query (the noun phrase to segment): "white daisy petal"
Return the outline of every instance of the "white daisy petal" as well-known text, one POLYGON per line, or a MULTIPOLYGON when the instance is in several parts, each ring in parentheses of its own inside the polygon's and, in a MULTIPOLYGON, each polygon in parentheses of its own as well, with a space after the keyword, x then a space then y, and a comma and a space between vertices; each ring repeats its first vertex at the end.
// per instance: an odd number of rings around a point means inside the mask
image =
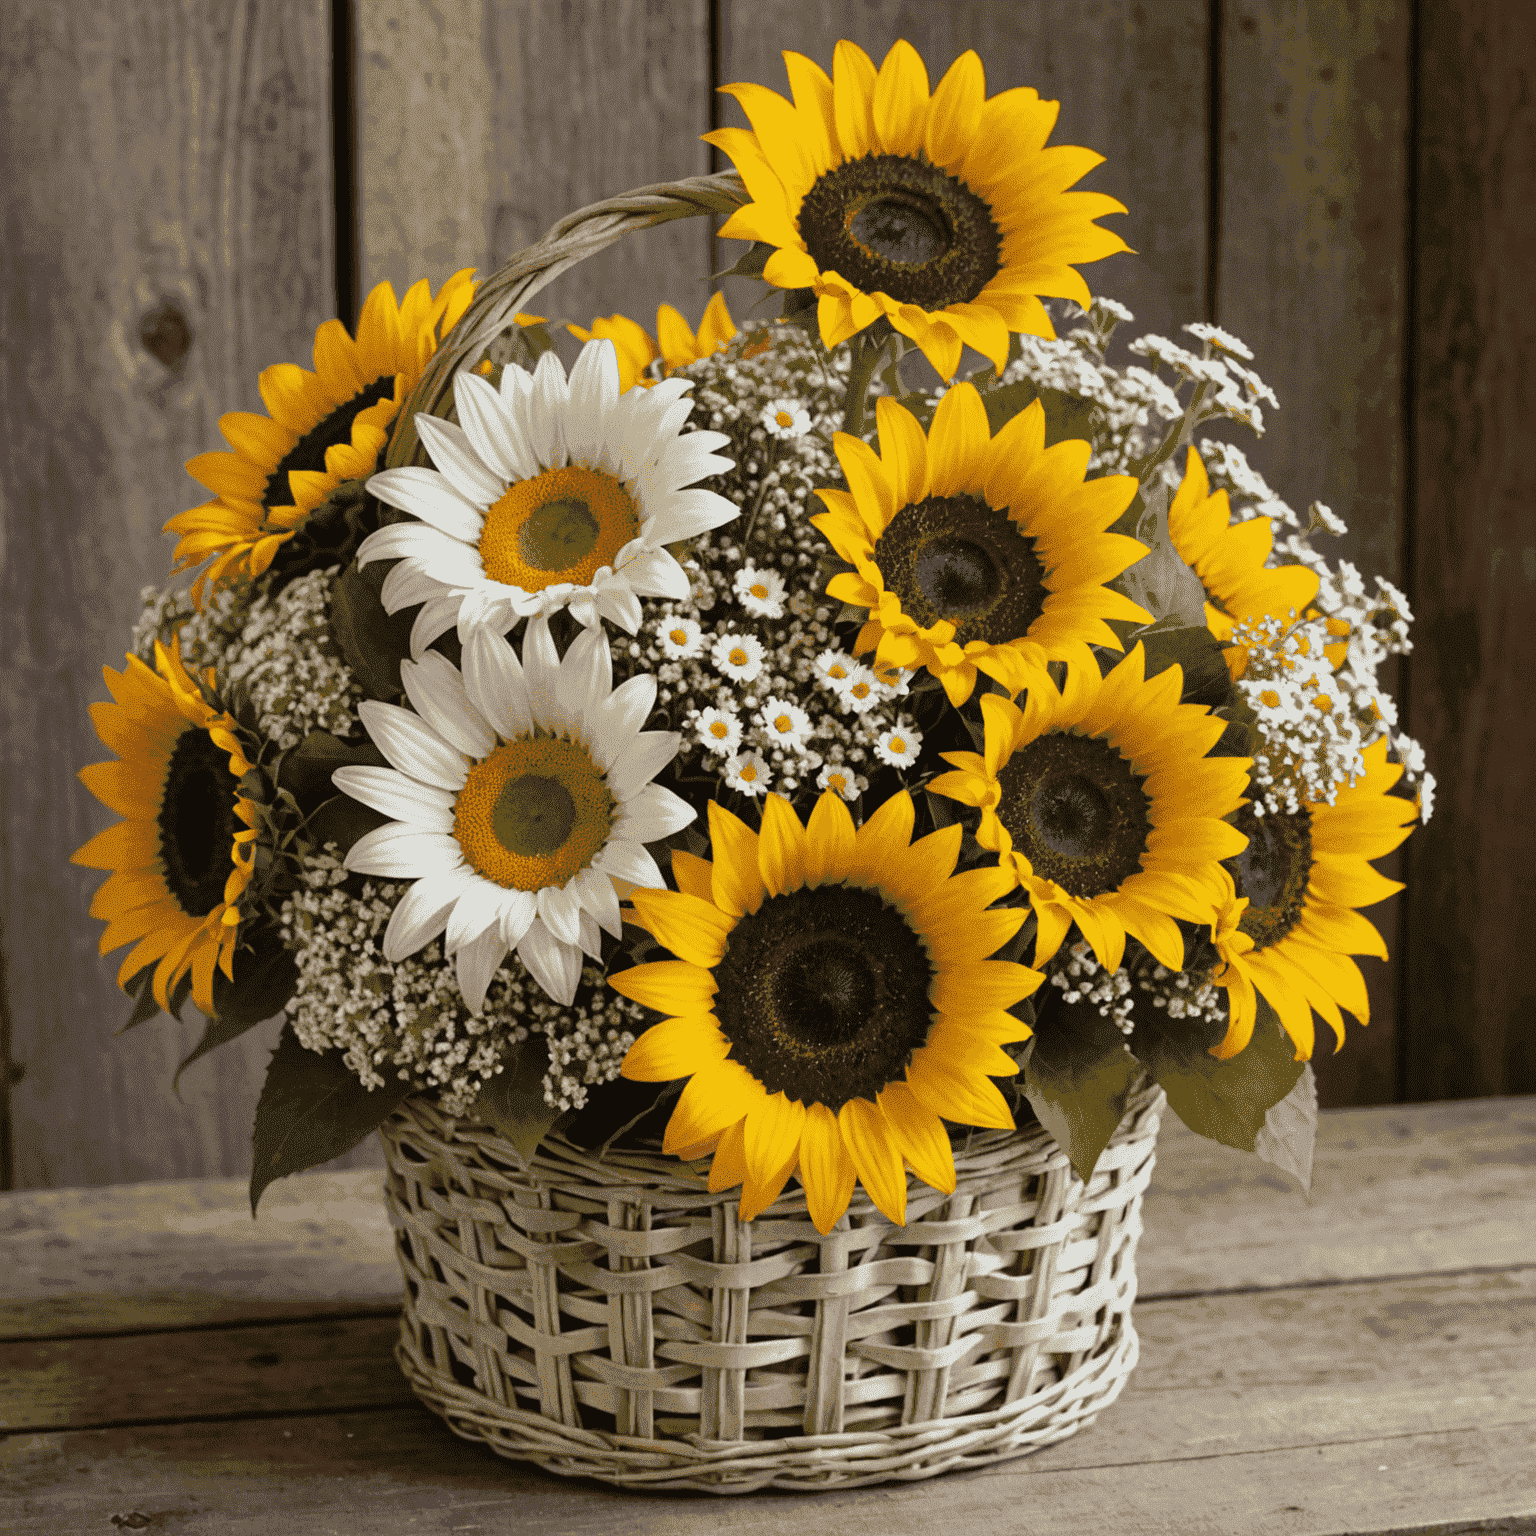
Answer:
POLYGON ((341 767, 332 773, 333 784, 353 798, 394 819, 430 832, 452 833, 454 820, 454 796, 446 790, 424 785, 393 769, 362 765, 341 767))
POLYGON ((671 544, 727 523, 739 516, 739 506, 722 496, 698 488, 668 492, 664 504, 644 523, 644 537, 653 544, 671 544))
POLYGON ((413 623, 410 639, 410 649, 413 658, 420 659, 435 639, 455 626, 460 599, 454 591, 433 598, 423 603, 413 623))
POLYGON ((473 872, 466 868, 419 878, 410 886, 396 907, 386 928, 382 946, 386 960, 395 965, 417 951, 442 932, 449 912, 466 885, 475 879, 473 872))
POLYGON ((600 925, 584 908, 578 911, 579 937, 579 947, 593 958, 600 961, 602 957, 602 935, 600 925))
POLYGON ((625 750, 622 755, 607 772, 607 781, 610 792, 619 802, 627 801, 663 767, 674 758, 681 743, 680 733, 663 732, 641 732, 625 750))
POLYGON ((392 614, 405 607, 413 606, 433 599, 441 590, 441 584, 426 575, 420 563, 413 559, 402 559, 386 573, 381 589, 381 600, 387 612, 392 614))
POLYGON ((673 792, 658 784, 648 783, 635 792, 623 805, 615 830, 634 840, 647 843, 660 841, 693 822, 697 818, 694 808, 673 792))
POLYGON ((403 879, 450 872, 462 864, 462 851, 453 836, 426 832, 403 823, 393 822, 367 833, 354 844, 345 857, 344 864, 349 871, 394 879, 403 879))
POLYGON ((483 760, 495 747, 495 734, 469 700, 460 672, 441 653, 426 651, 419 662, 401 662, 402 682, 411 704, 436 734, 470 758, 483 760))
POLYGON ((619 756, 627 750, 637 737, 654 706, 657 684, 655 677, 648 674, 639 674, 628 679, 591 713, 589 728, 593 760, 602 771, 607 772, 619 756))
POLYGON ((506 890, 499 901, 498 916, 499 929, 504 942, 511 948, 519 943, 537 916, 537 903, 535 893, 516 889, 506 890))
POLYGON ((447 921, 444 933, 444 950, 452 956, 464 946, 473 942, 488 930, 499 932, 499 890, 479 875, 461 892, 447 921))
MULTIPOLYGON (((468 371, 455 374, 454 387, 459 419, 471 448, 490 470, 505 483, 531 478, 538 474, 539 466, 515 415, 508 411, 500 394, 487 379, 468 371)), ((473 538, 480 538, 478 528, 473 538)))
POLYGON ((642 595, 669 598, 675 601, 684 601, 692 588, 688 576, 667 549, 647 549, 635 540, 625 547, 630 553, 621 552, 615 561, 615 570, 623 575, 632 589, 642 595))
POLYGON ((477 627, 471 631, 463 650, 463 678, 469 701, 495 733, 504 740, 531 734, 533 724, 523 669, 510 642, 487 627, 477 627))
POLYGON ((593 857, 592 866, 613 877, 627 881, 632 887, 661 888, 665 883, 653 857, 642 844, 620 840, 610 842, 593 857))
POLYGON ((482 512, 487 509, 505 493, 505 481, 483 462, 475 452, 463 428, 456 424, 418 413, 415 419, 418 433, 435 467, 464 498, 482 512))
POLYGON ((600 926, 616 938, 622 938, 622 922, 619 899, 611 878, 600 870, 589 867, 573 878, 566 889, 574 891, 584 910, 593 917, 600 926))
POLYGON ((584 706, 588 700, 603 700, 612 692, 612 673, 610 648, 605 632, 599 627, 586 629, 573 641, 559 665, 556 697, 565 716, 586 731, 588 724, 584 717, 584 706))
POLYGON ((601 451, 606 420, 619 398, 619 374, 616 349, 610 339, 594 338, 584 345, 572 369, 569 382, 570 408, 566 418, 566 449, 572 463, 590 464, 601 451))
POLYGON ((540 465, 545 468, 562 466, 568 461, 562 421, 569 402, 569 392, 562 364, 553 350, 542 354, 534 371, 528 409, 528 424, 530 445, 540 465))
POLYGON ((579 902, 575 895, 560 887, 546 886, 537 892, 538 916, 548 930, 562 943, 579 944, 578 914, 580 909, 579 902))
POLYGON ((539 617, 530 620, 525 631, 521 659, 532 714, 535 724, 550 731, 560 716, 558 702, 559 657, 551 635, 547 618, 539 617))
POLYGON ((422 466, 401 466, 374 474, 367 481, 366 490, 381 501, 429 524, 450 536, 471 543, 478 542, 483 530, 484 514, 458 493, 438 471, 422 466))
POLYGON ((581 969, 580 950, 575 946, 564 945, 547 930, 541 921, 535 921, 517 947, 519 956, 528 971, 554 1001, 569 1006, 574 1000, 581 969))
POLYGON ((626 584, 615 582, 599 589, 597 603, 599 614, 632 634, 637 632, 643 616, 639 600, 626 584))
POLYGON ((358 714, 370 737, 392 766, 421 782, 456 792, 464 786, 468 767, 463 754, 456 751, 433 732, 417 714, 400 706, 372 700, 363 700, 358 707, 358 714))
POLYGON ((492 927, 484 932, 479 938, 459 949, 456 955, 456 972, 462 996, 471 1013, 479 1013, 483 1006, 486 993, 497 969, 505 958, 508 948, 496 928, 492 927))
POLYGON ((463 548, 440 530, 423 522, 389 524, 368 535, 358 547, 357 560, 362 567, 378 559, 412 558, 424 563, 433 556, 453 558, 455 553, 463 548))

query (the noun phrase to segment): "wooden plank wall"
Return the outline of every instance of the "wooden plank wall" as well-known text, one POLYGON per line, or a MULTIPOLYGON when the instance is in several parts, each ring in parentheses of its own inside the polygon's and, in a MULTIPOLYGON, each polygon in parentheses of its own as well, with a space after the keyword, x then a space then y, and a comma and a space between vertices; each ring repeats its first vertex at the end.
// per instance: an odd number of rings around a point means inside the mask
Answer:
MULTIPOLYGON (((1248 342, 1282 403, 1264 440, 1229 434, 1293 506, 1324 499, 1352 525, 1341 554, 1408 587, 1419 617, 1404 710, 1442 780, 1437 817, 1404 857, 1411 893, 1375 911, 1395 958, 1367 962, 1374 1022, 1317 1065, 1325 1104, 1536 1091, 1529 974, 1535 821, 1522 805, 1536 743, 1523 689, 1536 668, 1529 311, 1518 306, 1516 253, 1530 251, 1536 184, 1530 41, 1513 0, 1321 3, 1298 0, 1045 0, 1036 4, 865 0, 829 11, 806 0, 433 0, 268 0, 56 6, 13 0, 0 20, 6 163, 0 501, 0 836, 0 1079, 18 1076, 0 1134, 0 1185, 49 1186, 244 1172, 249 1118, 274 1026, 194 1067, 176 1100, 168 1077, 196 1031, 161 1020, 114 1042, 123 1008, 85 909, 96 878, 64 861, 107 817, 71 778, 101 753, 86 717, 103 660, 120 655, 141 587, 167 569, 162 520, 199 498, 181 463, 219 441, 221 411, 259 408, 255 376, 271 361, 308 361, 314 327, 373 286, 493 267, 570 209, 627 188, 711 169, 701 132, 745 118, 709 85, 748 78, 785 91, 781 47, 830 63, 836 39, 850 36, 878 60, 898 35, 920 48, 934 81, 966 46, 982 54, 991 92, 1026 83, 1063 103, 1053 142, 1088 144, 1108 157, 1084 184, 1119 196, 1131 212, 1111 221, 1137 250, 1089 268, 1090 284, 1130 305, 1138 332, 1214 317, 1248 342), (352 32, 357 293, 336 296, 331 28, 337 12, 352 32)), ((581 320, 619 310, 650 324, 664 299, 696 322, 716 271, 740 250, 692 221, 630 239, 573 270, 539 297, 540 312, 581 320)))

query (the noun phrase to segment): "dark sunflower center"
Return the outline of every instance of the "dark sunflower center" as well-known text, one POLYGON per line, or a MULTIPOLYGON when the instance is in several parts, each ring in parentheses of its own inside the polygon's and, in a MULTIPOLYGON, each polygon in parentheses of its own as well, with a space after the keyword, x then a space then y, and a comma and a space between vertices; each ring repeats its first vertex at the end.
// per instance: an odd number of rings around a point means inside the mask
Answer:
POLYGON ((188 727, 178 738, 168 765, 157 823, 167 888, 184 913, 201 919, 222 902, 226 882, 232 869, 231 855, 235 833, 241 829, 234 812, 238 782, 227 766, 228 758, 203 729, 188 727))
POLYGON ((821 1102, 835 1112, 851 1098, 874 1098, 890 1082, 900 1079, 913 1051, 927 1039, 932 1010, 927 998, 933 972, 925 947, 903 917, 873 892, 830 886, 774 897, 736 924, 716 973, 716 1013, 736 1059, 771 1093, 782 1091, 804 1103, 821 1102))
POLYGON ((920 158, 881 154, 846 162, 821 175, 803 198, 797 224, 808 251, 822 271, 836 271, 865 292, 881 291, 901 302, 918 304, 930 311, 973 300, 1000 269, 1001 236, 988 204, 957 178, 920 158))
POLYGON ((1250 839, 1243 852, 1223 862, 1232 875, 1239 895, 1248 897, 1249 904, 1238 926, 1253 939, 1256 951, 1279 942, 1291 931, 1302 915, 1313 861, 1310 812, 1255 815, 1251 804, 1240 808, 1234 825, 1250 839))
POLYGON ((544 503, 533 511, 522 525, 518 532, 519 553, 527 564, 539 570, 560 571, 574 566, 592 550, 600 531, 599 524, 586 502, 577 498, 557 498, 544 503))
POLYGON ((943 619, 955 623, 957 644, 979 639, 996 645, 1023 637, 1042 612, 1046 594, 1044 569, 1035 551, 1035 542, 1008 516, 974 495, 931 497, 900 509, 874 545, 874 559, 888 590, 896 592, 906 613, 925 628, 943 619))
POLYGON ((491 815, 492 832, 508 851, 523 857, 547 857, 563 846, 569 836, 576 814, 575 804, 569 792, 558 780, 540 775, 524 775, 506 783, 498 797, 491 815))
POLYGON ((1011 835, 1015 849, 1027 857, 1037 877, 1052 879, 1073 895, 1086 898, 1113 891, 1138 870, 1150 828, 1147 797, 1141 777, 1118 751, 1097 738, 1061 733, 1042 736, 1018 750, 998 775, 1003 792, 997 813, 1011 835))
POLYGON ((380 377, 346 402, 333 410, 303 436, 282 458, 267 480, 262 497, 263 506, 293 506, 293 497, 288 477, 290 471, 325 471, 325 453, 330 447, 350 443, 354 419, 363 411, 381 400, 393 398, 395 375, 380 377))

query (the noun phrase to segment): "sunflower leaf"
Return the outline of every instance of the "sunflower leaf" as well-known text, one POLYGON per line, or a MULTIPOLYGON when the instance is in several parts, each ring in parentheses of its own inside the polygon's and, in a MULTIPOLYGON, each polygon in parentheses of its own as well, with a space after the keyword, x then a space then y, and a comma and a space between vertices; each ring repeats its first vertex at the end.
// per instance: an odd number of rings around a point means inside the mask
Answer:
POLYGON ((356 743, 346 742, 323 730, 310 731, 301 743, 285 754, 278 770, 277 781, 279 788, 291 792, 300 809, 314 810, 327 801, 335 792, 332 775, 336 769, 345 766, 364 766, 387 767, 389 762, 371 741, 356 743))
POLYGON ((134 1008, 129 1019, 116 1033, 121 1034, 154 1017, 162 1010, 153 993, 154 964, 149 964, 125 983, 123 989, 134 1001, 134 1008))
POLYGON ((1300 1076, 1286 1097, 1271 1107, 1255 1140, 1255 1153, 1263 1160, 1293 1176, 1309 1196, 1314 1151, 1318 1120, 1318 1101, 1314 1074, 1309 1062, 1305 1062, 1300 1076))
POLYGON ((541 1034, 533 1034, 505 1049, 501 1071, 488 1080, 467 1115, 493 1127, 512 1144, 525 1166, 562 1112, 546 1103, 543 1093, 543 1082, 550 1063, 546 1038, 541 1034))
POLYGON ((1179 626, 1204 627, 1205 589, 1197 575, 1178 554, 1173 545, 1168 526, 1169 487, 1156 476, 1140 485, 1125 516, 1137 539, 1147 546, 1149 551, 1110 583, 1153 615, 1155 620, 1174 619, 1179 626))
POLYGON ((374 562, 361 569, 354 560, 332 584, 330 603, 330 628, 343 656, 368 698, 395 703, 403 692, 399 664, 409 656, 414 609, 406 609, 392 615, 385 611, 381 594, 387 562, 374 562))
POLYGON ((1127 652, 1140 642, 1144 652, 1145 676, 1150 679, 1175 664, 1181 666, 1183 681, 1181 702, 1199 704, 1211 709, 1225 707, 1232 697, 1232 685, 1221 644, 1205 625, 1193 626, 1159 621, 1155 624, 1131 632, 1124 641, 1127 652))
POLYGON ((754 241, 732 266, 719 272, 711 274, 712 281, 729 276, 761 280, 767 262, 777 248, 770 242, 754 241))
POLYGON ((244 948, 235 955, 236 980, 232 982, 216 971, 214 983, 215 1014, 209 1018, 200 1041, 179 1065, 173 1078, 173 1091, 179 1092, 179 1077, 195 1060, 279 1014, 297 987, 298 970, 295 958, 270 928, 261 934, 248 956, 244 948))
POLYGON ((250 1198, 253 1217, 262 1193, 276 1179, 323 1164, 358 1145, 413 1091, 409 1083, 391 1077, 380 1088, 368 1090, 346 1064, 340 1050, 313 1053, 300 1044, 291 1023, 285 1025, 271 1059, 255 1114, 250 1198))
POLYGON ((1140 1076, 1140 1065, 1126 1050, 1126 1039, 1114 1021, 1100 1014, 1095 1003, 1057 1001, 1038 1018, 1022 1064, 1023 1092, 1036 1116, 1068 1156, 1079 1177, 1088 1182, 1099 1156, 1122 1121, 1129 1097, 1140 1076))
POLYGON ((323 803, 308 819, 305 829, 315 848, 323 848, 327 842, 335 842, 342 857, 368 832, 387 824, 390 818, 346 794, 338 794, 323 803))
MULTIPOLYGON (((1171 1107, 1190 1129, 1213 1140, 1252 1152, 1270 1111, 1290 1094, 1304 1071, 1272 1007, 1258 994, 1258 1016, 1250 1043, 1227 1061, 1211 1056, 1208 1049, 1215 1043, 1208 1030, 1194 1035, 1155 1008, 1139 1012, 1130 1047, 1164 1089, 1171 1107)), ((1284 1116, 1277 1123, 1276 1137, 1283 1135, 1284 1116)))

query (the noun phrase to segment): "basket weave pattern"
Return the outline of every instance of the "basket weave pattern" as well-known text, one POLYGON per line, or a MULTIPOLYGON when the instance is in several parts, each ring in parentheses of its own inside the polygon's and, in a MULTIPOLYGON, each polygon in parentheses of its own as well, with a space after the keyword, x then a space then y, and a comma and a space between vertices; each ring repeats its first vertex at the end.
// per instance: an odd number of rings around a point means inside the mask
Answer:
POLYGON ((795 1184, 751 1224, 737 1219, 738 1192, 707 1193, 706 1167, 644 1151, 609 1151, 601 1160, 556 1139, 545 1140, 526 1172, 512 1147, 488 1127, 443 1118, 428 1100, 410 1099, 382 1127, 390 1168, 386 1193, 407 1288, 397 1359, 419 1396, 465 1438, 483 1440, 503 1456, 621 1485, 737 1492, 768 1486, 809 1489, 918 1478, 1025 1454, 1074 1433, 1117 1397, 1136 1360, 1134 1254, 1164 1096, 1156 1088, 1137 1097, 1086 1187, 1044 1131, 979 1133, 955 1153, 957 1188, 951 1196, 910 1181, 907 1226, 895 1229, 860 1192, 829 1235, 816 1232, 795 1184))

